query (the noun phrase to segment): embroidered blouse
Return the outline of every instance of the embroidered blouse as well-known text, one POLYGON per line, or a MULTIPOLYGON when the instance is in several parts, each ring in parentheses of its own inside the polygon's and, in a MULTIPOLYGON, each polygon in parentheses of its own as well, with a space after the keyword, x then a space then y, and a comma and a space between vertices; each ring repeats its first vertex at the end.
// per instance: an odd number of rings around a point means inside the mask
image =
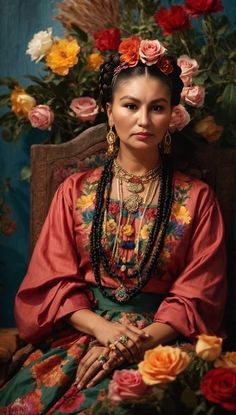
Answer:
MULTIPOLYGON (((162 251, 154 273, 142 290, 143 292, 162 294, 166 296, 155 313, 154 320, 169 324, 184 336, 193 337, 201 333, 222 334, 222 322, 226 298, 225 257, 224 234, 222 219, 218 204, 214 194, 208 185, 195 178, 176 172, 173 177, 174 201, 162 251)), ((49 335, 56 324, 69 314, 81 309, 92 309, 93 305, 88 284, 96 284, 90 261, 89 239, 94 209, 96 189, 103 167, 99 167, 87 172, 73 174, 60 185, 55 195, 32 257, 27 273, 16 296, 15 313, 20 335, 25 340, 34 343, 49 335)), ((143 214, 142 208, 132 216, 132 221, 127 224, 127 213, 123 212, 121 229, 125 240, 132 240, 133 232, 139 228, 139 248, 141 252, 145 246, 156 212, 155 206, 150 205, 143 214)), ((117 216, 120 208, 118 201, 111 200, 104 229, 106 236, 108 253, 114 242, 117 228, 117 216)), ((130 249, 122 253, 120 248, 119 256, 125 265, 119 272, 127 275, 125 285, 132 286, 135 282, 129 275, 129 266, 131 270, 134 260, 134 250, 130 249)), ((102 270, 102 284, 106 287, 117 288, 119 283, 102 270)))

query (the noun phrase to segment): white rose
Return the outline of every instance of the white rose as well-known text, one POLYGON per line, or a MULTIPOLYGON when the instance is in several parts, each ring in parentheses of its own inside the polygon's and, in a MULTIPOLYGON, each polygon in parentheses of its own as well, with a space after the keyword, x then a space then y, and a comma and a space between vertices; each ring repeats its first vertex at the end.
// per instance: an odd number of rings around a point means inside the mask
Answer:
POLYGON ((28 48, 25 54, 29 54, 31 56, 31 60, 34 61, 39 62, 47 53, 51 47, 53 43, 52 28, 48 28, 48 29, 44 31, 40 31, 34 35, 32 39, 28 44, 28 48))

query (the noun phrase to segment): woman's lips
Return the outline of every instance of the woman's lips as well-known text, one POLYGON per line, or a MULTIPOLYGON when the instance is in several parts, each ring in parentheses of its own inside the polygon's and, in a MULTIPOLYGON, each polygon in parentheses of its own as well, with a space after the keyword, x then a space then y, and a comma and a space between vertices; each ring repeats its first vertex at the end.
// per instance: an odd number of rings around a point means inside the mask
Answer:
POLYGON ((153 136, 154 135, 148 132, 138 132, 134 134, 134 135, 140 139, 146 140, 147 139, 153 136))

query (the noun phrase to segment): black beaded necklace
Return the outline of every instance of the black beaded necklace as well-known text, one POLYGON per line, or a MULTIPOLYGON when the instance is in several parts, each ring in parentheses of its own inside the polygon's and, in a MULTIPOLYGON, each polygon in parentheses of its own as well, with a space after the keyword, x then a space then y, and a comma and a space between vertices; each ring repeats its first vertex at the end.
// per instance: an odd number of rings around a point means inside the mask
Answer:
POLYGON ((156 217, 146 245, 144 253, 139 265, 132 273, 131 278, 137 277, 138 281, 136 285, 132 288, 124 287, 120 289, 115 293, 109 291, 102 286, 100 268, 102 265, 108 275, 119 280, 119 276, 111 269, 111 264, 105 253, 101 242, 102 238, 104 215, 109 206, 110 200, 110 191, 113 174, 113 158, 109 158, 106 163, 97 187, 95 207, 90 238, 90 251, 91 261, 97 285, 104 296, 117 303, 125 303, 142 289, 151 278, 153 270, 156 265, 160 255, 163 245, 167 227, 171 211, 173 197, 172 182, 172 172, 167 162, 163 162, 163 166, 160 176, 160 190, 156 217))

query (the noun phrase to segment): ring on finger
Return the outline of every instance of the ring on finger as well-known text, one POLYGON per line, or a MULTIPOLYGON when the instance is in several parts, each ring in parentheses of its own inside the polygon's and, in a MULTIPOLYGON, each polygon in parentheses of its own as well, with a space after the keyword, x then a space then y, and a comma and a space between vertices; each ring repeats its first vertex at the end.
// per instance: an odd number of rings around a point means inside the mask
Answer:
POLYGON ((102 354, 98 357, 97 361, 101 364, 103 365, 103 364, 107 362, 108 358, 109 357, 102 354))
POLYGON ((126 345, 127 344, 129 339, 127 335, 123 335, 119 338, 119 342, 123 345, 126 345))

